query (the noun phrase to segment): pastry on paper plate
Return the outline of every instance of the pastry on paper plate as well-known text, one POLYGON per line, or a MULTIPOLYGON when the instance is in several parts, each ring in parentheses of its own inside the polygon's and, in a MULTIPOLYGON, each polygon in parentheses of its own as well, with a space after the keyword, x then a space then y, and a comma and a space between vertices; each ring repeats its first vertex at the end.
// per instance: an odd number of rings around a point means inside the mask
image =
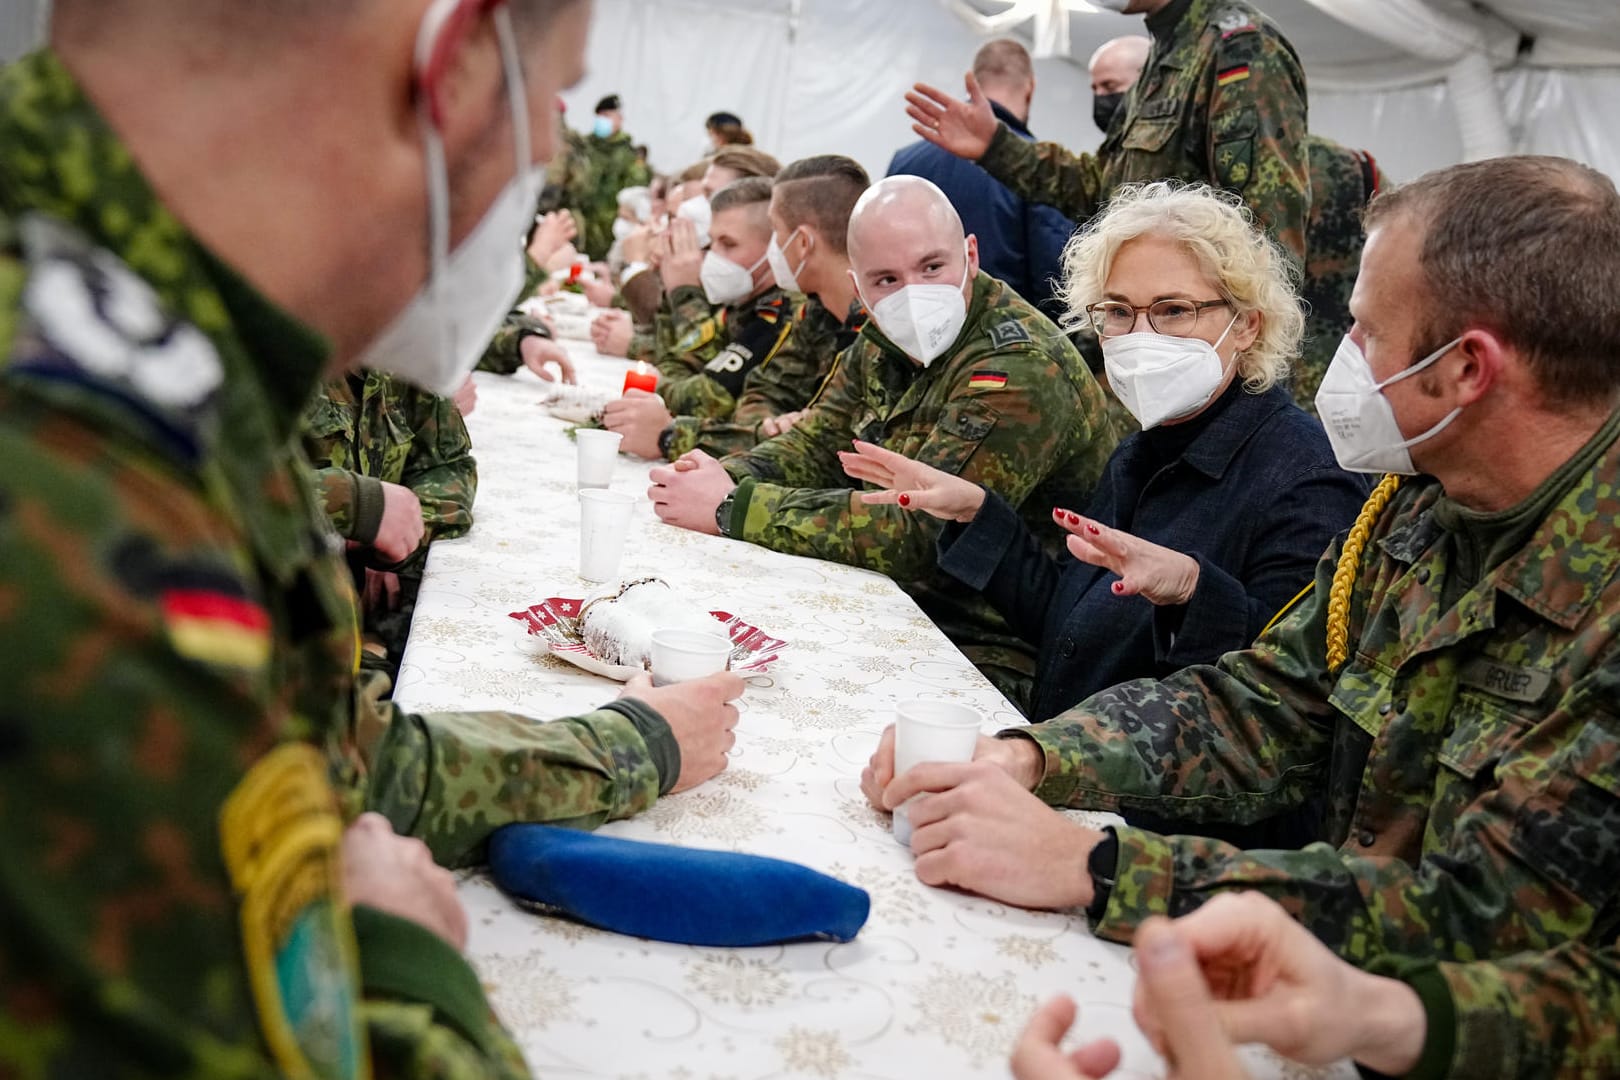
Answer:
POLYGON ((713 634, 717 629, 715 616, 697 604, 680 596, 661 578, 644 578, 600 590, 585 600, 580 617, 580 630, 585 645, 594 656, 609 664, 645 670, 651 666, 651 637, 654 632, 663 629, 681 629, 713 634))

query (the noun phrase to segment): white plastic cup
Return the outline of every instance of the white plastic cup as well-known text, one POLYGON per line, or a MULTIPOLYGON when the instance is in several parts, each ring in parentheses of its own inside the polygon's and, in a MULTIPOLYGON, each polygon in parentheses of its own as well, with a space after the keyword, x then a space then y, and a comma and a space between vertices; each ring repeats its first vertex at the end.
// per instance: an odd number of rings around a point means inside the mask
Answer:
MULTIPOLYGON (((900 703, 896 709, 895 776, 900 775, 919 765, 927 763, 964 763, 971 762, 984 718, 979 711, 969 706, 953 702, 929 699, 916 699, 900 703)), ((893 833, 895 841, 909 848, 913 829, 904 803, 893 811, 893 833)))
POLYGON ((702 678, 726 670, 735 645, 724 633, 662 628, 651 635, 651 676, 655 687, 702 678))
POLYGON ((576 432, 577 466, 577 488, 581 490, 606 488, 610 487, 622 439, 622 433, 580 427, 576 432))
POLYGON ((579 576, 589 581, 602 582, 616 578, 630 524, 635 499, 632 495, 601 489, 586 489, 578 492, 581 513, 579 576))

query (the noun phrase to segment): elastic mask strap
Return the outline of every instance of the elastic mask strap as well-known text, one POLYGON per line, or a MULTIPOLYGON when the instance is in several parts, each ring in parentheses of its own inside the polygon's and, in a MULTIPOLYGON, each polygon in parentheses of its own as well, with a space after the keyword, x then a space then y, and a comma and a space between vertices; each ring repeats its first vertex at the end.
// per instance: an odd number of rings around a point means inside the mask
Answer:
POLYGON ((1380 392, 1387 387, 1414 375, 1431 366, 1448 352, 1459 344, 1463 337, 1459 336, 1415 364, 1383 381, 1375 385, 1374 390, 1380 392))

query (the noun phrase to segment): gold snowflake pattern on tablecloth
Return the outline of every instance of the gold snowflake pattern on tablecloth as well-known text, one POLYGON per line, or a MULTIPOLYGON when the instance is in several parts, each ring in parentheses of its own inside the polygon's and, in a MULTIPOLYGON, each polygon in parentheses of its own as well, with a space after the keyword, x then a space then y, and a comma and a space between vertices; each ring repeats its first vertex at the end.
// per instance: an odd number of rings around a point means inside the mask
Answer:
POLYGON ((733 1005, 746 1012, 758 1007, 776 1004, 784 999, 790 988, 789 980, 770 963, 760 959, 747 959, 736 953, 711 953, 703 953, 696 961, 690 962, 686 974, 686 983, 696 993, 719 1005, 733 1005))
POLYGON ((785 696, 780 704, 780 716, 791 723, 796 730, 805 728, 839 730, 858 726, 862 721, 861 714, 835 697, 785 696))
POLYGON ((914 1035, 932 1031, 944 1042, 966 1052, 975 1068, 983 1068, 987 1062, 1006 1057, 1037 1002, 1035 995, 1020 992, 1015 976, 1010 971, 990 979, 983 971, 950 969, 937 965, 935 973, 911 991, 919 1023, 906 1029, 914 1035))
POLYGON ((767 784, 770 778, 752 770, 736 768, 728 768, 715 777, 715 783, 745 791, 758 791, 767 784))
POLYGON ((849 867, 835 862, 826 872, 830 875, 865 890, 871 897, 871 922, 909 927, 917 923, 934 923, 925 889, 911 870, 893 871, 871 866, 849 867))
POLYGON ((1057 953, 1050 940, 1022 935, 1008 935, 996 939, 997 952, 1001 955, 1024 962, 1033 968, 1038 968, 1048 963, 1056 962, 1059 958, 1057 953))
POLYGON ((840 816, 849 823, 862 829, 874 829, 886 832, 891 831, 892 825, 891 815, 879 811, 863 798, 841 800, 837 808, 840 816))
POLYGON ((897 674, 904 670, 905 666, 884 655, 873 654, 854 658, 853 665, 860 670, 871 673, 887 676, 897 674))
POLYGON ((553 1024, 582 1020, 577 1010, 578 1000, 571 986, 574 980, 543 964, 542 953, 532 953, 525 955, 495 955, 470 958, 480 975, 494 1010, 508 1028, 532 1033, 545 1030, 553 1024))
POLYGON ((445 684, 479 696, 494 697, 516 706, 532 698, 544 695, 550 684, 536 672, 514 672, 474 665, 469 665, 456 668, 443 679, 445 684))
POLYGON ((656 831, 672 839, 702 838, 706 847, 716 844, 739 844, 752 838, 765 828, 765 816, 761 810, 730 791, 711 787, 707 790, 695 791, 660 799, 639 819, 656 831))
POLYGON ((841 1037, 836 1031, 816 1030, 794 1026, 774 1042, 782 1057, 785 1070, 794 1073, 804 1073, 827 1078, 836 1078, 855 1061, 843 1046, 841 1037))

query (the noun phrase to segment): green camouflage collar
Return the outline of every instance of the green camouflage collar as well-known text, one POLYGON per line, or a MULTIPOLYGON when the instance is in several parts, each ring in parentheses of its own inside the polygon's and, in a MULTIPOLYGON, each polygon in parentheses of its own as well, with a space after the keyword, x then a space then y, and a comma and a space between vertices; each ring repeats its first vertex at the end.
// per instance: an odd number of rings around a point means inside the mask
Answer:
MULTIPOLYGON (((268 439, 279 444, 293 435, 303 407, 321 377, 330 353, 323 339, 259 295, 253 287, 204 248, 158 200, 129 153, 55 54, 41 51, 0 71, 0 213, 16 216, 34 210, 72 226, 95 246, 115 254, 154 288, 168 307, 207 335, 219 350, 232 379, 252 378, 262 392, 255 396, 270 406, 268 439)), ((249 431, 263 431, 263 423, 249 425, 249 431)), ((225 416, 227 430, 236 417, 225 416)))

